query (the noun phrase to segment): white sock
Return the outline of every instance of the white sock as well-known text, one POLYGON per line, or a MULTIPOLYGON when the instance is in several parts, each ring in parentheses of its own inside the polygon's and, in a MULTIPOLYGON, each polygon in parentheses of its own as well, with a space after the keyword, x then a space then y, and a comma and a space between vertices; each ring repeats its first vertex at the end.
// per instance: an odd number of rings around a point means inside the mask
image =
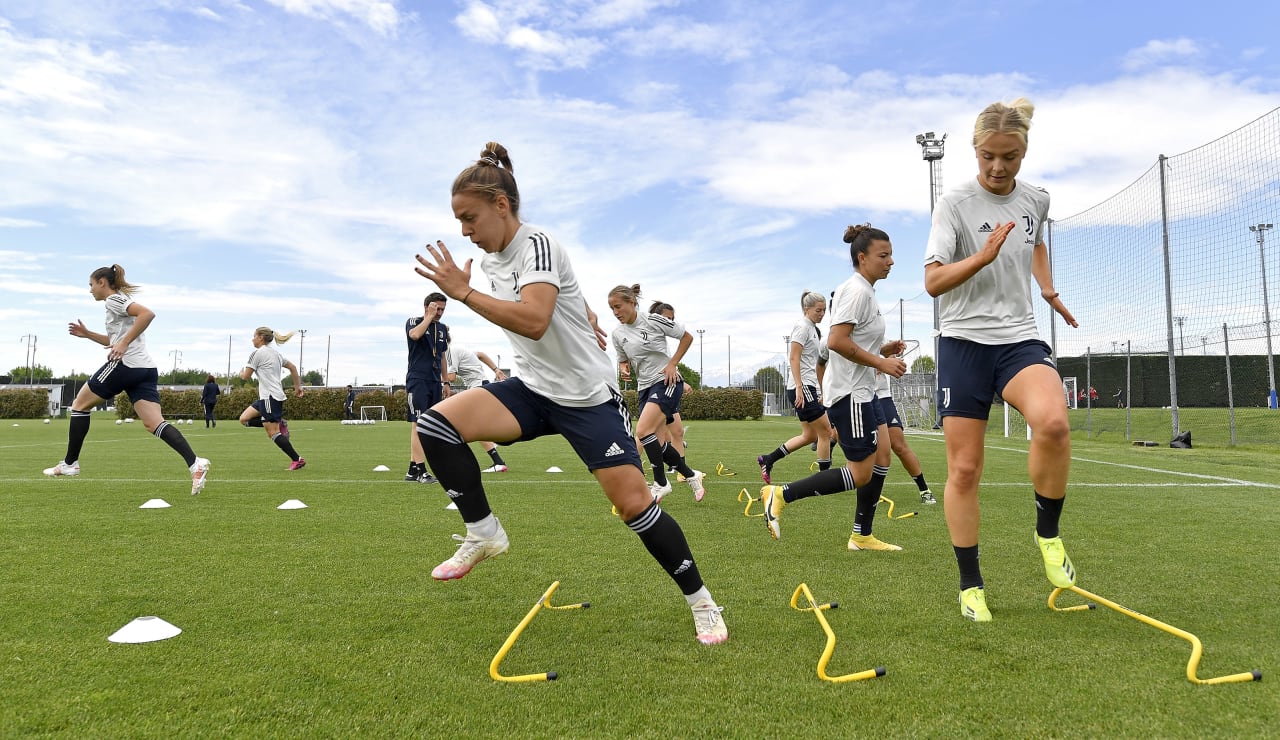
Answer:
POLYGON ((495 516, 491 514, 476 522, 466 524, 467 531, 472 534, 483 539, 491 539, 496 536, 499 528, 499 523, 495 516))
POLYGON ((688 604, 691 608, 700 600, 705 599, 714 603, 714 600, 705 585, 692 594, 685 595, 688 604))

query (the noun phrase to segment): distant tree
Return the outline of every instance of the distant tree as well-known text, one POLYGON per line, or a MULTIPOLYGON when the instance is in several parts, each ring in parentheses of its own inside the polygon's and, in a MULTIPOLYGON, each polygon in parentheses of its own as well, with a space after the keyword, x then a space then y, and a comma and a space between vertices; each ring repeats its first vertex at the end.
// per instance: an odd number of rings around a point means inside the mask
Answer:
POLYGON ((911 373, 930 374, 936 372, 936 365, 934 360, 931 356, 925 355, 921 355, 912 362, 910 369, 911 373))
POLYGON ((325 384, 323 374, 317 370, 306 371, 301 377, 303 386, 324 386, 325 384))
POLYGON ((785 387, 785 380, 781 372, 775 367, 767 366, 759 369, 755 375, 753 381, 753 387, 758 390, 770 392, 775 392, 785 387))
POLYGON ((205 370, 196 368, 180 368, 175 371, 161 375, 158 382, 162 385, 173 385, 178 386, 203 385, 210 373, 205 370))
POLYGON ((678 370, 686 383, 696 389, 701 388, 701 378, 700 374, 690 368, 682 362, 677 364, 678 370))
POLYGON ((53 373, 51 369, 43 365, 35 364, 29 368, 25 365, 19 366, 10 371, 9 374, 15 383, 27 383, 29 378, 34 382, 45 383, 53 378, 53 373))

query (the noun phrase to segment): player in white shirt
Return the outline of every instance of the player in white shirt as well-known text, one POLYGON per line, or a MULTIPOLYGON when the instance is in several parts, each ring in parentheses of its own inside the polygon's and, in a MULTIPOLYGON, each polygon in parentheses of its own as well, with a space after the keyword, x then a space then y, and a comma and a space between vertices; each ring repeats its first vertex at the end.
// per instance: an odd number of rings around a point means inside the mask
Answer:
POLYGON ((434 569, 431 576, 439 580, 462 578, 479 562, 506 552, 510 541, 485 497, 479 465, 466 443, 483 439, 507 443, 560 433, 588 467, 626 523, 680 589, 692 611, 697 641, 709 645, 724 642, 729 636, 718 606, 705 586, 679 524, 654 501, 645 479, 603 336, 584 297, 565 250, 548 234, 519 220, 520 196, 505 146, 490 141, 477 162, 459 173, 452 186, 452 208, 464 235, 483 252, 481 263, 489 292, 470 287, 472 259, 459 266, 442 241, 425 246, 429 256, 417 255, 417 273, 435 282, 444 293, 504 330, 514 347, 516 377, 456 394, 427 410, 419 419, 419 431, 430 466, 460 513, 468 531, 457 552, 434 569))
POLYGON ((762 479, 766 484, 771 483, 772 467, 785 456, 810 444, 816 444, 818 468, 823 471, 831 468, 831 426, 822 397, 819 373, 821 349, 824 345, 819 325, 826 313, 827 303, 822 294, 812 291, 803 291, 801 302, 803 316, 794 326, 789 336, 789 371, 786 381, 786 399, 795 409, 802 426, 801 433, 789 439, 774 450, 757 457, 762 479))
POLYGON ((704 474, 689 467, 680 451, 671 445, 667 426, 679 409, 685 385, 677 366, 692 343, 692 336, 682 325, 659 314, 641 312, 638 307, 640 285, 618 285, 608 294, 608 305, 620 323, 612 335, 612 341, 621 371, 637 378, 639 417, 636 426, 636 435, 648 458, 655 479, 651 488, 655 500, 660 501, 672 489, 665 472, 668 463, 682 475, 693 491, 695 501, 701 501, 705 493, 703 482, 704 474), (676 352, 667 355, 667 336, 678 340, 676 352))
MULTIPOLYGON (((451 343, 447 353, 447 363, 448 371, 446 382, 460 382, 466 390, 478 387, 489 383, 483 368, 487 366, 492 372, 496 381, 505 380, 507 376, 486 353, 451 343)), ((489 441, 479 441, 482 447, 490 457, 493 464, 482 472, 507 472, 508 468, 494 443, 489 441)))
MULTIPOLYGON (((680 412, 676 410, 667 421, 667 431, 669 438, 669 444, 683 456, 686 456, 687 444, 685 437, 685 429, 680 412)), ((661 301, 654 301, 649 308, 649 313, 658 314, 672 321, 676 320, 674 308, 671 304, 661 301)), ((686 395, 691 392, 692 388, 686 379, 683 390, 686 395)), ((676 472, 673 466, 668 465, 667 470, 668 474, 676 472)))
POLYGON ((853 275, 835 291, 831 306, 828 346, 830 351, 825 377, 828 385, 827 411, 847 461, 846 466, 823 470, 794 483, 764 486, 761 490, 765 522, 773 539, 780 539, 780 514, 786 505, 800 499, 857 489, 853 531, 847 545, 849 550, 901 551, 901 547, 878 540, 872 533, 876 510, 890 461, 887 427, 875 395, 877 370, 901 378, 907 367, 897 355, 903 351, 903 342, 896 340, 885 342, 885 324, 875 296, 874 284, 888 275, 893 264, 892 246, 886 232, 866 224, 848 227, 844 235, 855 270, 853 275))
POLYGON ((1078 325, 1054 289, 1047 249, 1041 238, 1049 207, 1049 194, 1016 179, 1027 148, 1027 134, 1035 107, 1022 97, 1009 104, 992 103, 977 117, 973 140, 978 166, 978 177, 943 195, 936 206, 925 259, 925 290, 938 299, 941 334, 938 357, 942 423, 949 466, 943 507, 960 573, 960 604, 963 617, 980 622, 990 621, 978 559, 979 509, 978 490, 984 459, 984 439, 991 403, 996 393, 1025 416, 1033 434, 1028 463, 1037 512, 1036 535, 1048 579, 1062 589, 1074 584, 1074 569, 1058 534, 1070 463, 1070 430, 1060 377, 1049 347, 1037 337, 1030 283, 1034 279, 1044 300, 1072 327, 1078 325))
POLYGON ((903 423, 893 400, 890 377, 884 374, 877 374, 877 398, 887 425, 892 452, 898 457, 904 469, 918 486, 922 505, 932 505, 937 503, 926 481, 919 458, 906 440, 903 423))
POLYGON ((146 349, 143 333, 155 318, 155 313, 131 298, 139 288, 126 280, 124 268, 118 264, 94 270, 89 279, 90 292, 95 300, 104 302, 106 309, 106 334, 90 331, 80 320, 67 324, 71 336, 87 338, 108 348, 107 362, 91 375, 71 405, 67 453, 62 461, 43 471, 46 476, 75 476, 80 473, 79 456, 90 426, 90 413, 94 407, 125 392, 146 429, 174 449, 186 462, 192 480, 191 495, 199 494, 206 484, 210 461, 196 456, 180 431, 164 420, 157 387, 158 369, 146 349))
POLYGON ((302 398, 304 391, 297 367, 271 345, 273 341, 277 344, 285 343, 293 336, 293 332, 283 335, 277 333, 268 327, 258 327, 251 338, 254 348, 239 376, 245 381, 257 374, 260 398, 244 410, 238 420, 244 425, 251 427, 262 427, 267 435, 291 461, 288 470, 292 471, 300 469, 306 465, 306 460, 300 456, 292 445, 287 423, 284 419, 286 394, 282 382, 282 370, 287 367, 291 373, 295 395, 302 398))

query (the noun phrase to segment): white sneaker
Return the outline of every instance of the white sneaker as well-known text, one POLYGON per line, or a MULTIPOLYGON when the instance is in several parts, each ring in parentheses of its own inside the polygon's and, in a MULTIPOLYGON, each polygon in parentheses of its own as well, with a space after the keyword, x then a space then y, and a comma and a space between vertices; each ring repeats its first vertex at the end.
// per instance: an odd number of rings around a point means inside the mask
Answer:
POLYGON ((64 476, 75 476, 80 474, 80 467, 77 460, 69 465, 63 461, 59 461, 56 465, 43 471, 44 475, 53 477, 64 476))
POLYGON ((481 473, 500 473, 508 471, 508 466, 504 464, 500 465, 495 465, 488 468, 483 469, 481 473))
POLYGON ((195 463, 191 466, 190 470, 192 477, 191 495, 198 495, 204 488, 207 481, 207 472, 210 466, 210 460, 197 457, 195 463))
POLYGON ((706 475, 702 472, 694 469, 693 476, 685 479, 693 491, 695 502, 700 502, 703 498, 705 494, 705 489, 703 484, 703 480, 706 475))
POLYGON ((650 484, 649 488, 655 502, 660 502, 668 494, 672 492, 672 487, 669 481, 665 486, 660 486, 655 483, 650 484))
POLYGON ((713 601, 704 598, 699 600, 691 607, 695 624, 696 635, 699 642, 705 645, 713 645, 725 642, 728 637, 727 627, 724 622, 721 614, 723 607, 716 605, 713 601))
POLYGON ((509 539, 499 522, 495 536, 484 540, 468 532, 466 536, 453 534, 454 539, 461 542, 456 553, 452 557, 438 565, 431 574, 435 580, 448 580, 459 579, 467 575, 474 566, 484 560, 506 553, 509 548, 509 539))

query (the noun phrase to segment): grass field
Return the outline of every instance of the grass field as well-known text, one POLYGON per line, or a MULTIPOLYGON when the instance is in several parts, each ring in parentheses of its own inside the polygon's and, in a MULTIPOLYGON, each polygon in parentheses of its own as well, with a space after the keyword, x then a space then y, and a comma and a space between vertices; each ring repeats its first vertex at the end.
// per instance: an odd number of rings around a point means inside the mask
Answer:
MULTIPOLYGON (((957 577, 941 506, 924 508, 895 459, 885 493, 917 518, 876 521, 876 535, 905 547, 902 553, 849 553, 853 494, 806 500, 786 509, 779 543, 735 500, 740 489, 759 490, 754 457, 795 433, 794 421, 693 422, 688 431, 690 464, 712 472, 723 461, 737 476, 708 478, 708 496, 698 505, 682 484, 663 504, 682 525, 730 628, 730 642, 711 648, 697 644, 685 603, 558 437, 504 449, 511 472, 487 477, 492 504, 512 539, 511 551, 456 582, 434 583, 429 569, 452 553, 461 522, 439 487, 404 483, 408 426, 397 422, 355 427, 326 421, 293 423, 293 442, 310 464, 294 474, 259 429, 182 427, 198 453, 213 460, 208 489, 193 499, 181 460, 137 425, 117 426, 98 416, 82 455, 78 479, 45 479, 41 474, 65 449, 66 421, 0 423, 0 736, 152 737, 393 736, 1018 736, 1256 737, 1280 734, 1280 556, 1280 455, 1263 450, 1134 448, 1124 441, 1078 441, 1062 531, 1084 588, 1195 634, 1204 642, 1201 678, 1261 668, 1264 682, 1198 687, 1185 679, 1190 644, 1107 609, 1061 615, 1045 607, 1049 591, 1032 537, 1034 515, 1023 441, 990 437, 983 493, 983 567, 994 623, 979 626, 961 619, 956 602, 957 577), (589 600, 590 610, 539 613, 503 664, 505 674, 558 671, 554 683, 498 684, 488 677, 488 662, 540 595, 558 579, 557 603, 589 600), (826 639, 813 615, 788 608, 799 583, 841 608, 825 613, 838 638, 830 674, 887 666, 883 678, 847 684, 823 683, 814 671, 826 639), (141 645, 113 645, 106 637, 144 614, 159 616, 184 630, 177 638, 141 645), (295 497, 310 508, 282 512, 275 507, 295 497), (164 498, 171 509, 138 509, 150 498, 164 498)), ((940 436, 911 435, 936 495, 941 499, 946 469, 940 436)), ((802 477, 812 456, 806 449, 779 463, 777 479, 802 477)))

